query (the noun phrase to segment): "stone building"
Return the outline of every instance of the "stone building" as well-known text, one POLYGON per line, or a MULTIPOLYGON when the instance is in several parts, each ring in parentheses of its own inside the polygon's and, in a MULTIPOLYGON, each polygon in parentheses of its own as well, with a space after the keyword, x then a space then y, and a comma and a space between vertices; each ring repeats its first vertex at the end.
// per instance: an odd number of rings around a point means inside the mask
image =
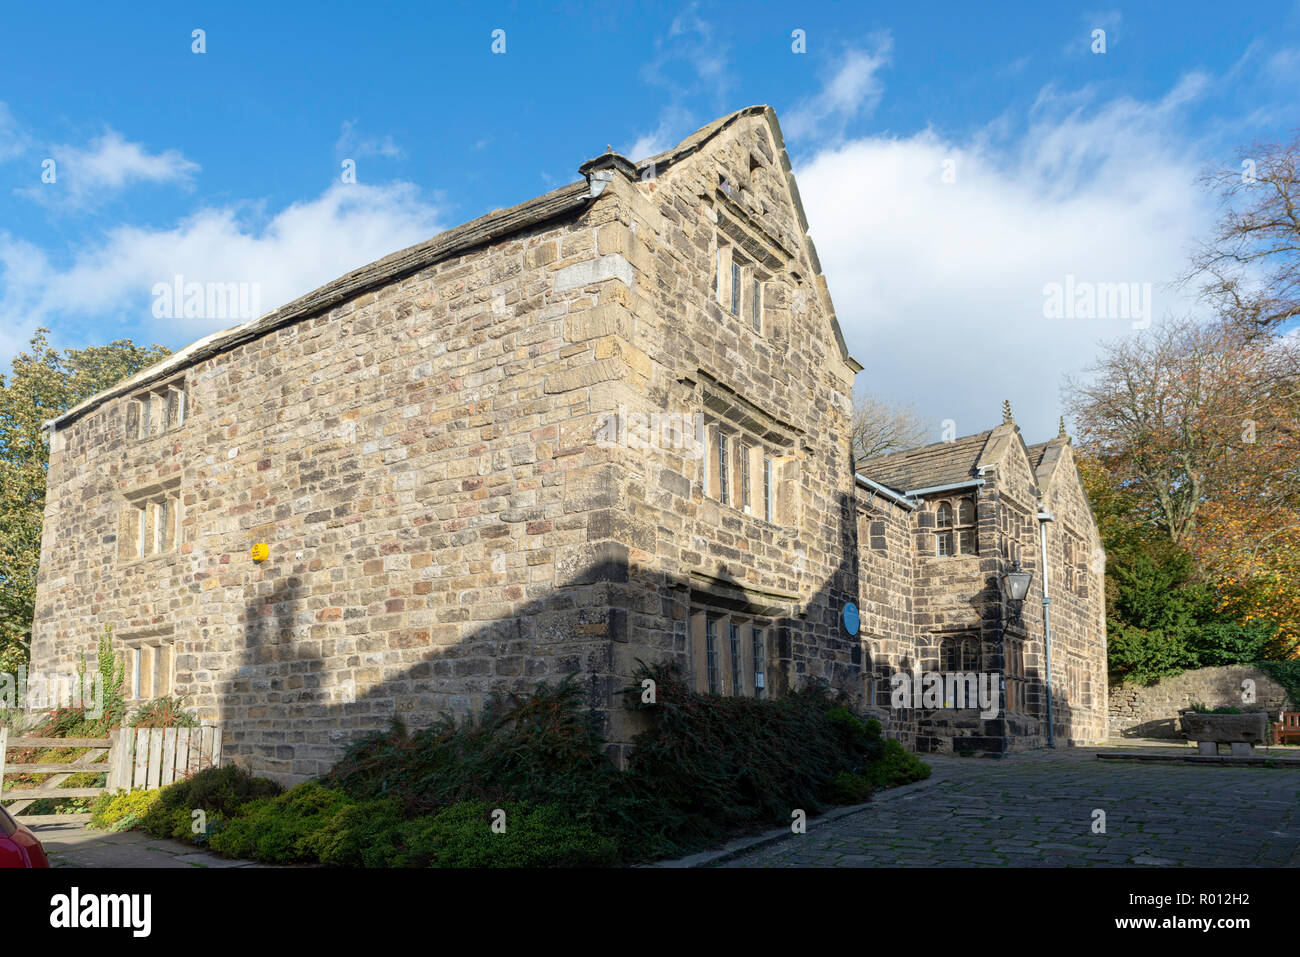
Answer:
POLYGON ((1063 423, 1056 439, 1026 446, 1006 404, 1002 425, 988 431, 857 463, 862 637, 872 656, 868 667, 874 678, 866 700, 897 736, 924 751, 959 750, 994 752, 1045 745, 1090 743, 1106 738, 1107 700, 1103 549, 1063 423), (896 708, 894 675, 995 673, 1002 695, 998 715, 982 718, 978 707, 964 707, 945 685, 938 708, 896 708), (1026 598, 1017 602, 1004 595, 1002 574, 1019 568, 1032 574, 1026 598), (1051 618, 1051 675, 1046 666, 1046 614, 1051 618), (1049 677, 1053 734, 1047 727, 1049 677), (1044 566, 1049 603, 1044 604, 1044 566))
MULTIPOLYGON (((772 110, 755 106, 717 120, 667 152, 635 164, 611 152, 581 165, 581 181, 478 219, 355 271, 258 319, 200 341, 47 423, 51 453, 32 657, 36 673, 70 669, 108 625, 124 655, 135 701, 173 693, 223 729, 227 758, 289 781, 324 772, 349 740, 400 715, 412 726, 477 710, 487 695, 578 672, 618 759, 637 728, 618 700, 640 661, 677 660, 701 690, 765 696, 820 678, 871 708, 891 669, 942 663, 950 638, 975 639, 982 668, 1000 668, 1001 643, 990 595, 1007 547, 1033 564, 1036 493, 1064 514, 1049 545, 1053 587, 1065 567, 1086 583, 1054 627, 1064 738, 1098 737, 1105 713, 1099 578, 1076 564, 1097 539, 1064 439, 1026 448, 1012 423, 943 447, 865 463, 856 477, 847 434, 857 364, 841 336, 772 110), (941 495, 916 485, 909 455, 942 478, 975 469, 971 514, 956 500, 955 555, 935 556, 941 495), (861 603, 863 631, 850 633, 844 609, 861 603), (963 550, 969 528, 979 532, 975 554, 963 550)), ((936 748, 958 735, 995 750, 1041 742, 1040 636, 1029 611, 1010 626, 1024 668, 1007 721, 881 710, 893 733, 936 748)))

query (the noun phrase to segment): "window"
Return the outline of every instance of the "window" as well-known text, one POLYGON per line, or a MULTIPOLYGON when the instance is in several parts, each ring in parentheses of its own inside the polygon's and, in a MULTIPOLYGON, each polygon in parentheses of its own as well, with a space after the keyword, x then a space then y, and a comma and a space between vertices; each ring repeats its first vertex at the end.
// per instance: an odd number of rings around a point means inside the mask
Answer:
POLYGON ((186 413, 186 396, 184 380, 178 380, 152 389, 135 397, 138 426, 137 434, 140 439, 165 433, 184 424, 186 413))
POLYGON ((946 638, 940 643, 940 670, 948 673, 965 672, 978 672, 980 668, 980 658, 979 640, 975 635, 946 638))
POLYGON ((976 527, 976 507, 973 497, 963 497, 956 502, 956 509, 949 501, 942 501, 938 503, 935 514, 936 536, 936 554, 940 556, 967 555, 978 555, 978 539, 976 527))
POLYGON ((765 456, 763 460, 764 506, 764 519, 769 522, 773 522, 773 464, 771 458, 765 456))
POLYGON ((730 471, 729 466, 729 439, 725 433, 717 432, 718 487, 718 500, 723 504, 729 504, 730 500, 729 493, 730 471))
POLYGON ((729 420, 709 420, 704 429, 704 451, 700 479, 708 496, 717 502, 735 509, 744 515, 776 524, 793 525, 797 499, 799 462, 794 456, 780 457, 774 454, 778 449, 766 447, 755 435, 729 420))
POLYGON ((717 620, 711 617, 706 619, 707 688, 710 694, 720 694, 717 655, 717 620))
POLYGON ((975 510, 973 498, 965 497, 959 500, 957 514, 957 524, 960 526, 966 526, 975 524, 975 510))
POLYGON ((741 466, 741 505, 744 512, 748 514, 751 508, 751 447, 742 442, 740 446, 741 466))
POLYGON ((743 660, 741 647, 740 624, 732 620, 729 624, 729 649, 731 661, 732 695, 740 695, 744 692, 743 665, 743 660))
POLYGON ((1004 642, 1004 671, 1005 705, 1008 712, 1020 712, 1024 706, 1025 697, 1024 692, 1025 674, 1023 640, 1008 637, 1004 642))
POLYGON ((123 513, 123 522, 119 534, 123 558, 142 558, 173 552, 179 543, 180 524, 179 487, 173 486, 168 490, 130 497, 123 513))
POLYGON ((689 650, 692 688, 698 692, 736 696, 752 695, 756 697, 766 697, 768 681, 766 636, 769 622, 757 620, 743 614, 734 614, 696 606, 691 612, 689 650))
POLYGON ((754 332, 762 334, 762 284, 758 278, 753 278, 751 286, 751 322, 754 332))
POLYGON ((733 259, 731 267, 730 312, 737 317, 740 313, 741 296, 743 287, 742 282, 742 272, 740 264, 733 259))
POLYGON ((146 701, 173 694, 175 665, 174 641, 157 641, 148 643, 128 644, 123 651, 125 668, 131 698, 141 701, 146 701))

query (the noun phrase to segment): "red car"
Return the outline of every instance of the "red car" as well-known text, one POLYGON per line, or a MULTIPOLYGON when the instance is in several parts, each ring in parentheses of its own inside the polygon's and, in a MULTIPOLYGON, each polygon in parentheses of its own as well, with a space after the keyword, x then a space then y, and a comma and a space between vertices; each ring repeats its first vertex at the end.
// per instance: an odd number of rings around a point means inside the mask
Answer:
POLYGON ((48 868, 49 864, 42 845, 29 828, 19 823, 0 805, 0 868, 48 868))

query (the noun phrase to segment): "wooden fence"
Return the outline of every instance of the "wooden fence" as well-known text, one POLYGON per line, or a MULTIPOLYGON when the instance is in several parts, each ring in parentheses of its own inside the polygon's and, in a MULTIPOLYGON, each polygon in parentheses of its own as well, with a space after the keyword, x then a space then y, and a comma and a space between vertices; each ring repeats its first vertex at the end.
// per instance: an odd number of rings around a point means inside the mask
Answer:
POLYGON ((0 802, 16 802, 6 809, 26 823, 83 823, 89 820, 89 814, 23 815, 23 811, 37 799, 56 798, 96 797, 103 793, 134 789, 156 789, 184 778, 203 768, 221 765, 221 728, 206 726, 195 728, 146 728, 113 730, 107 738, 66 738, 8 737, 8 729, 0 727, 0 802), (7 764, 8 749, 90 748, 87 752, 71 761, 60 762, 7 764), (36 788, 4 789, 5 774, 53 774, 36 788), (102 786, 78 788, 59 787, 75 773, 106 774, 106 783, 102 786))

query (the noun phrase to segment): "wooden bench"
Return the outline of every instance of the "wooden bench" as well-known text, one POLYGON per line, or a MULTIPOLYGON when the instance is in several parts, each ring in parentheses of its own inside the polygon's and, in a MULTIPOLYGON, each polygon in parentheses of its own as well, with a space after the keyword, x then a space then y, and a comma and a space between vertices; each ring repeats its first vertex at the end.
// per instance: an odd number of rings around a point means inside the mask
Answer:
POLYGON ((1300 744, 1300 712, 1284 712, 1280 714, 1280 720, 1273 725, 1274 735, 1274 743, 1281 745, 1294 742, 1300 744))

